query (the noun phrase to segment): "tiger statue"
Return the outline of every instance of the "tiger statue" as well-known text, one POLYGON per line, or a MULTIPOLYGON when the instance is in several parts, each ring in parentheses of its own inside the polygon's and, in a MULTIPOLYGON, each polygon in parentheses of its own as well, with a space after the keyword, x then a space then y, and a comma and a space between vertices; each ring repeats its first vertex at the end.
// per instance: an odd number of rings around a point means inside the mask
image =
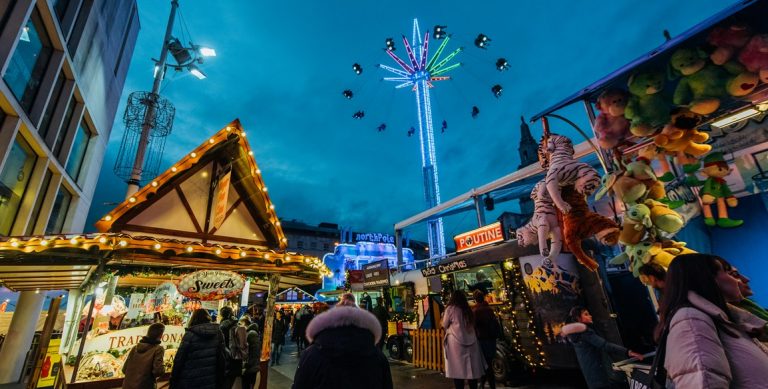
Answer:
POLYGON ((572 141, 567 137, 556 134, 550 134, 542 139, 541 144, 545 162, 541 162, 543 167, 546 162, 546 176, 545 181, 547 190, 553 202, 561 212, 567 214, 571 209, 571 205, 564 201, 561 192, 561 188, 568 185, 574 185, 577 191, 584 196, 588 196, 594 193, 601 185, 601 180, 597 171, 588 164, 574 159, 574 149, 572 141), (546 148, 542 147, 546 142, 546 148))
POLYGON ((556 209, 545 187, 545 181, 541 180, 534 187, 529 197, 534 201, 535 210, 531 220, 525 225, 516 230, 517 244, 523 247, 538 243, 541 255, 546 258, 553 260, 560 254, 562 246, 562 238, 560 225, 558 222, 556 209), (551 237, 552 244, 551 251, 548 246, 547 239, 551 237))
POLYGON ((563 199, 570 205, 568 213, 558 212, 558 217, 562 220, 564 244, 582 265, 591 270, 596 270, 599 264, 582 249, 582 240, 593 237, 602 243, 608 245, 617 245, 620 233, 619 225, 611 219, 591 211, 588 206, 585 195, 578 190, 574 184, 561 187, 563 199))

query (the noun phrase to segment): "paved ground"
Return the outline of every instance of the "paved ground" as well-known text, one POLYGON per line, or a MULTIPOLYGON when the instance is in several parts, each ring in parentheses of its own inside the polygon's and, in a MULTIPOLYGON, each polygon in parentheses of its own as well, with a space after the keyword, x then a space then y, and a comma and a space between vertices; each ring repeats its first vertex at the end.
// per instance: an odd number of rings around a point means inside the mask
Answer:
MULTIPOLYGON (((415 389, 448 389, 453 388, 453 381, 446 378, 439 372, 420 368, 416 368, 409 364, 394 360, 390 360, 390 367, 393 379, 394 388, 415 389)), ((298 362, 298 354, 294 343, 287 342, 282 355, 280 365, 271 367, 268 377, 268 389, 287 389, 291 387, 298 362)), ((534 388, 567 389, 577 387, 545 382, 540 382, 533 385, 514 388, 534 388)), ((506 386, 496 386, 500 389, 512 389, 506 386)), ((547 376, 545 380, 551 380, 554 378, 547 376)))

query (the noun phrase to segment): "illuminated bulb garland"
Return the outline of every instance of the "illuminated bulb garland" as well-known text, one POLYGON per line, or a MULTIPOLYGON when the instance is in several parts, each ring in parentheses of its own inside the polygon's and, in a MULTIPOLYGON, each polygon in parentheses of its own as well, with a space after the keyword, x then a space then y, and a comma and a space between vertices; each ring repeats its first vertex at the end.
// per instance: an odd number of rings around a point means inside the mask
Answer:
POLYGON ((513 346, 529 367, 534 370, 538 367, 542 367, 546 365, 546 361, 545 354, 542 348, 543 344, 537 334, 537 329, 534 320, 534 313, 531 307, 527 292, 523 283, 523 278, 520 266, 515 260, 508 260, 503 267, 503 273, 505 280, 505 292, 509 301, 501 308, 499 312, 512 316, 511 324, 512 324, 513 346), (527 353, 523 348, 521 331, 529 331, 533 339, 533 343, 535 348, 535 353, 527 353), (518 325, 519 319, 525 319, 525 317, 520 317, 522 312, 518 311, 514 309, 518 301, 522 301, 527 319, 527 324, 525 329, 521 329, 518 325))

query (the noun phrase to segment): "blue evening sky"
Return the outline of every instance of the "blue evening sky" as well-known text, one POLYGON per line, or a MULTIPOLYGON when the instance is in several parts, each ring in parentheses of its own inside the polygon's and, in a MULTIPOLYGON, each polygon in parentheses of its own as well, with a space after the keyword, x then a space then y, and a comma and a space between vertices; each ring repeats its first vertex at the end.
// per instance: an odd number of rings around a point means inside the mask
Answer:
MULTIPOLYGON (((338 223, 358 231, 392 232, 392 225, 425 209, 418 136, 406 137, 407 130, 416 124, 415 96, 407 89, 393 90, 394 85, 378 80, 386 74, 373 66, 379 62, 396 66, 383 51, 385 37, 396 37, 398 55, 404 55, 400 34, 411 35, 412 19, 418 17, 423 31, 437 24, 447 25, 453 39, 448 48, 466 47, 457 59, 466 65, 452 72, 453 80, 436 83, 432 95, 441 190, 444 201, 516 170, 520 115, 531 116, 664 42, 663 28, 676 35, 732 3, 713 0, 687 1, 572 1, 312 1, 180 0, 183 18, 178 18, 174 35, 180 36, 183 21, 196 44, 214 47, 219 55, 202 65, 209 78, 201 81, 186 73, 170 74, 161 93, 176 105, 176 119, 165 149, 163 170, 236 117, 242 121, 280 217, 314 224, 324 221, 338 223), (486 51, 474 47, 471 41, 481 32, 493 39, 486 51), (493 68, 497 57, 506 57, 512 67, 502 74, 493 68), (496 100, 489 90, 496 82, 504 86, 504 95, 496 100), (344 99, 340 93, 349 87, 357 94, 352 101, 344 99), (351 115, 360 108, 366 111, 365 120, 352 120, 351 115), (363 75, 356 77, 351 68, 356 61, 364 67, 363 75), (482 110, 477 120, 470 117, 473 104, 482 110), (446 133, 439 133, 442 119, 448 122, 446 133), (386 132, 376 132, 377 125, 387 123, 386 132)), ((111 172, 124 130, 121 118, 128 93, 152 88, 152 57, 157 59, 171 1, 138 0, 141 28, 86 230, 93 231, 92 223, 124 198, 125 185, 111 172)), ((473 214, 448 217, 445 229, 447 238, 473 227, 473 214)), ((587 126, 581 105, 562 111, 582 126, 587 126)), ((504 210, 516 211, 516 204, 506 202, 488 216, 489 220, 504 210)), ((424 239, 425 225, 412 229, 414 237, 424 239)), ((532 126, 534 138, 540 136, 539 124, 532 126)), ((555 131, 572 135, 567 129, 555 126, 555 131)))

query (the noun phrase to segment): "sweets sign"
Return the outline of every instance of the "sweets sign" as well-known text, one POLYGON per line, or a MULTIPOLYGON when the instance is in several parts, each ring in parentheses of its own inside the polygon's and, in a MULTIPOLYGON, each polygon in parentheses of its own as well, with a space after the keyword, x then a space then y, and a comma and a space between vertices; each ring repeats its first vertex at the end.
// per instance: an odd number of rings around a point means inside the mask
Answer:
POLYGON ((192 273, 182 278, 178 285, 178 291, 184 296, 193 299, 204 301, 211 301, 231 298, 239 294, 245 286, 245 278, 239 274, 230 271, 214 270, 205 270, 192 273))

